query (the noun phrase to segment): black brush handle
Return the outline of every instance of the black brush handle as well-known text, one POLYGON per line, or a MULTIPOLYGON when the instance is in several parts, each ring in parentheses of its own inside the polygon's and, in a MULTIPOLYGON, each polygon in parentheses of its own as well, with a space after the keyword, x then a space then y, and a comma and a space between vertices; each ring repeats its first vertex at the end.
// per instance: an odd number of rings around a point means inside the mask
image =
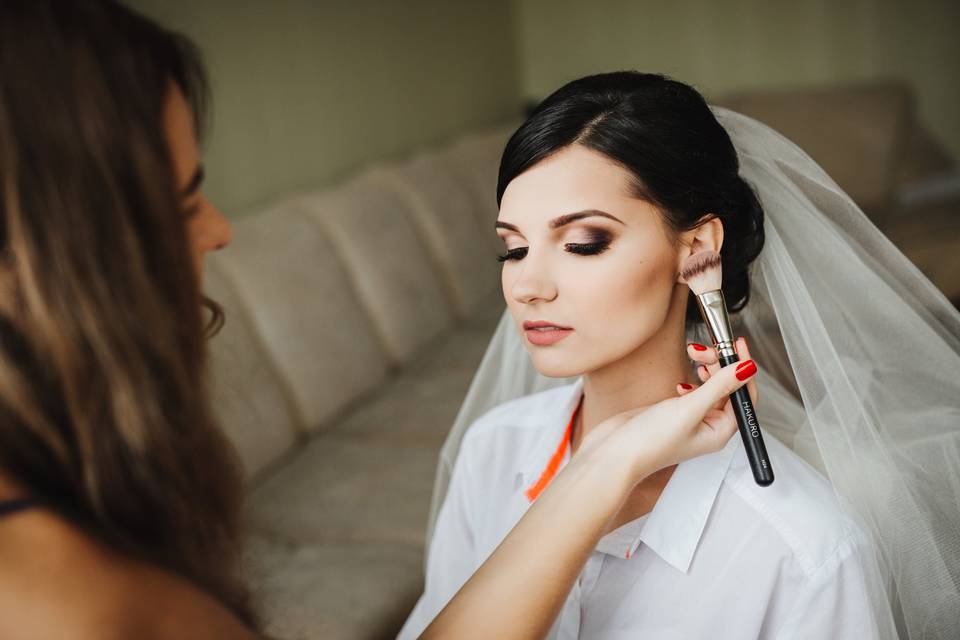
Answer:
MULTIPOLYGON (((774 473, 766 449, 758 420, 746 384, 730 395, 730 399, 737 419, 739 433, 743 441, 749 463, 756 483, 761 486, 768 486, 774 482, 774 473)), ((721 368, 739 361, 739 356, 720 356, 719 361, 721 368)))

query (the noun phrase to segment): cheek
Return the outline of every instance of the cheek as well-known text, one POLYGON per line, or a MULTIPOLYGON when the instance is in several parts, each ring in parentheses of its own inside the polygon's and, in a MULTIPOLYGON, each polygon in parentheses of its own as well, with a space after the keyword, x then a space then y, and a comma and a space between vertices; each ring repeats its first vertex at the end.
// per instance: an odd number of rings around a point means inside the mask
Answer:
POLYGON ((618 261, 615 268, 605 268, 586 286, 580 286, 573 292, 579 338, 577 346, 584 359, 580 364, 581 373, 596 369, 623 358, 643 345, 661 329, 669 313, 675 287, 675 267, 672 254, 664 252, 657 257, 622 261, 618 261))
POLYGON ((667 306, 673 289, 673 265, 663 257, 655 259, 621 261, 615 264, 611 262, 582 282, 578 282, 572 293, 576 299, 577 307, 595 317, 607 317, 612 324, 621 325, 630 318, 639 320, 646 315, 657 315, 656 311, 667 306))

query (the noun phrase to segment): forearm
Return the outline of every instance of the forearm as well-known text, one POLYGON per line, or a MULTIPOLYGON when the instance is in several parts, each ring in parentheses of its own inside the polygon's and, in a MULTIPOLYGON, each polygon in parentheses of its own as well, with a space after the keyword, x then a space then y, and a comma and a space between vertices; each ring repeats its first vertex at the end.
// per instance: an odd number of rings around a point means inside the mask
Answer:
POLYGON ((588 557, 637 480, 635 466, 610 447, 595 447, 588 451, 581 450, 538 499, 495 551, 456 595, 423 634, 422 638, 541 638, 545 636, 588 557))

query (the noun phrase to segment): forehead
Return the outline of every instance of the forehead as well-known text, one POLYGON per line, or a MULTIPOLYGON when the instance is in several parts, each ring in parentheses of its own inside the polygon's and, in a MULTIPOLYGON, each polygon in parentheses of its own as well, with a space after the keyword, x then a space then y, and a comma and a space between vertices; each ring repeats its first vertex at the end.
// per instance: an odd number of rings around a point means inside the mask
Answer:
POLYGON ((165 98, 163 113, 163 126, 176 178, 179 185, 189 181, 197 167, 199 160, 199 153, 194 124, 192 110, 183 94, 177 86, 172 82, 165 98))
POLYGON ((510 182, 501 200, 500 219, 519 224, 545 216, 551 218, 567 213, 589 209, 598 209, 613 212, 635 207, 642 202, 631 194, 632 174, 621 166, 600 153, 579 145, 570 145, 536 164, 510 182))

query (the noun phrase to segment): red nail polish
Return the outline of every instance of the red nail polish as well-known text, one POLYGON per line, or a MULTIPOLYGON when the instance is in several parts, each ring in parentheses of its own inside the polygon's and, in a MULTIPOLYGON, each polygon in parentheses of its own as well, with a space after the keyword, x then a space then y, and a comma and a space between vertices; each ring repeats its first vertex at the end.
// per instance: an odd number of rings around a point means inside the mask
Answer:
POLYGON ((757 370, 756 363, 752 360, 748 360, 738 364, 735 373, 738 380, 744 380, 755 374, 757 370))
POLYGON ((685 390, 690 390, 693 388, 692 385, 685 383, 680 383, 681 388, 682 388, 685 390))
POLYGON ((706 351, 707 347, 701 344, 695 343, 690 343, 690 347, 691 345, 695 350, 700 351, 706 351))

